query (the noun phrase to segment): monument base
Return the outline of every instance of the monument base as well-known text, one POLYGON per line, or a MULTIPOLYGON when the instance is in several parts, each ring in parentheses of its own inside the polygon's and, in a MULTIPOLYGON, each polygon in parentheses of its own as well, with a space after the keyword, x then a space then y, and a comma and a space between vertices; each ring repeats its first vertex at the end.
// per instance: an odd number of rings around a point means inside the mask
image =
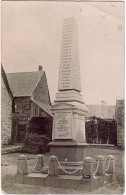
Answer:
POLYGON ((90 151, 91 150, 93 154, 93 151, 96 152, 97 148, 101 148, 101 150, 108 148, 110 148, 114 147, 114 145, 108 144, 95 144, 79 143, 75 143, 77 142, 70 140, 72 141, 54 141, 50 143, 49 144, 50 150, 50 154, 58 157, 59 161, 63 161, 74 162, 83 161, 84 157, 88 156, 88 151, 90 151))
POLYGON ((76 142, 72 141, 66 142, 68 141, 61 142, 60 140, 59 142, 55 141, 56 142, 52 142, 48 145, 50 146, 50 151, 51 155, 53 155, 57 156, 59 160, 64 161, 66 160, 70 162, 75 162, 82 161, 84 157, 85 155, 86 157, 86 145, 84 144, 77 144, 76 142))
POLYGON ((28 175, 20 175, 16 174, 15 177, 15 182, 17 183, 31 185, 47 187, 51 187, 63 189, 77 190, 81 192, 82 195, 82 192, 90 192, 95 190, 111 182, 115 182, 115 175, 109 174, 105 174, 105 176, 103 177, 99 176, 95 176, 91 179, 87 180, 89 179, 84 180, 83 181, 82 176, 60 175, 58 176, 48 176, 48 174, 36 173, 32 173, 28 175))

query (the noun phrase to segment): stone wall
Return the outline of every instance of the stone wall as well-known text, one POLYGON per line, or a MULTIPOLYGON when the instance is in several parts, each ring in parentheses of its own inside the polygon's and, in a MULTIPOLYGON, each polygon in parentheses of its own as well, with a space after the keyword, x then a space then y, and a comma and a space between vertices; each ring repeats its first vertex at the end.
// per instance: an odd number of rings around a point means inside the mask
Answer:
POLYGON ((12 101, 9 95, 3 80, 3 78, 1 78, 1 140, 2 144, 7 144, 11 141, 11 137, 12 121, 12 101))
POLYGON ((124 147, 124 136, 125 138, 124 131, 124 100, 117 100, 116 103, 116 110, 115 117, 117 124, 117 146, 124 147))
POLYGON ((18 116, 19 123, 23 123, 25 124, 30 116, 30 105, 31 107, 30 97, 17 97, 19 98, 14 98, 14 112, 16 115, 17 116, 18 116))
POLYGON ((31 102, 30 101, 30 97, 17 97, 19 98, 14 98, 13 103, 13 112, 12 127, 13 125, 12 138, 13 142, 24 142, 25 137, 26 133, 26 125, 28 121, 28 120, 30 117, 30 106, 31 102))
POLYGON ((33 96, 34 100, 40 101, 41 102, 47 105, 50 105, 50 99, 49 94, 47 81, 45 73, 44 73, 38 84, 35 89, 33 93, 33 96))

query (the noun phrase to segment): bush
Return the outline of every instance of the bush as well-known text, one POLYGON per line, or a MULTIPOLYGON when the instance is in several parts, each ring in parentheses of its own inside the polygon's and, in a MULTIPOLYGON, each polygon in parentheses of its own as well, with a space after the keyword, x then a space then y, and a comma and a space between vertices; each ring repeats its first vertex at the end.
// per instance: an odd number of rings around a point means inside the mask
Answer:
POLYGON ((99 140, 101 144, 105 144, 107 143, 117 145, 117 125, 115 120, 114 119, 110 120, 107 120, 94 117, 90 117, 88 121, 87 120, 85 124, 86 132, 86 137, 87 143, 99 143, 99 140))
POLYGON ((41 154, 46 152, 49 151, 48 144, 50 141, 50 139, 45 137, 43 137, 35 133, 30 133, 28 132, 26 136, 26 138, 24 144, 23 150, 26 150, 24 149, 28 150, 28 147, 31 152, 32 154, 33 152, 33 151, 38 154, 40 153, 41 154))
POLYGON ((93 142, 97 137, 97 133, 96 122, 96 118, 95 117, 91 117, 87 122, 86 120, 85 127, 86 133, 86 137, 87 143, 93 143, 93 142))

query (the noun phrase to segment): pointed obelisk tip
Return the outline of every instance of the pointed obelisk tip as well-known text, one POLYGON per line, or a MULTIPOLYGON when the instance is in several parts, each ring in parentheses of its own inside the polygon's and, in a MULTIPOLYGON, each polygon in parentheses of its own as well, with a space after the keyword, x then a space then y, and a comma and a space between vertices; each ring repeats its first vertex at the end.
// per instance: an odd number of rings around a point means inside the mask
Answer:
POLYGON ((62 38, 61 54, 60 65, 59 77, 58 88, 59 91, 72 90, 76 90, 80 92, 81 91, 80 76, 79 56, 78 48, 77 35, 77 29, 75 19, 72 17, 64 19, 63 29, 62 38))

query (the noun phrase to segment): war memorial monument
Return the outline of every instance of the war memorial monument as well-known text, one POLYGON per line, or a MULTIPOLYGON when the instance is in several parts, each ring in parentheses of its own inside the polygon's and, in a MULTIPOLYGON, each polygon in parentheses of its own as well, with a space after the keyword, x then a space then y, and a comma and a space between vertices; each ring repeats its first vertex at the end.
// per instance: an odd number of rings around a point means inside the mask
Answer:
POLYGON ((85 106, 81 92, 80 72, 79 57, 78 45, 77 38, 77 29, 76 22, 73 18, 69 18, 64 21, 62 39, 61 53, 60 66, 59 74, 58 89, 52 110, 54 117, 52 143, 50 143, 50 152, 55 155, 62 160, 67 158, 68 161, 77 161, 81 160, 84 156, 86 139, 85 134, 85 116, 87 112, 86 106, 85 106))
POLYGON ((54 115, 53 126, 53 130, 52 141, 49 145, 51 155, 47 164, 44 163, 44 155, 37 155, 36 159, 36 163, 33 171, 29 173, 28 169, 29 165, 28 166, 27 156, 23 155, 19 155, 17 166, 17 173, 15 177, 17 183, 51 187, 65 189, 71 189, 82 190, 83 192, 87 192, 95 190, 100 187, 110 182, 115 182, 115 158, 112 154, 108 156, 108 162, 106 170, 105 167, 105 160, 103 156, 96 156, 96 160, 97 164, 95 172, 93 168, 94 159, 86 154, 86 148, 90 145, 86 143, 85 132, 85 118, 87 111, 81 94, 80 73, 79 60, 77 40, 77 32, 76 23, 73 18, 69 18, 64 20, 63 33, 61 52, 60 66, 59 77, 58 90, 54 104, 52 107, 52 111, 54 115))

